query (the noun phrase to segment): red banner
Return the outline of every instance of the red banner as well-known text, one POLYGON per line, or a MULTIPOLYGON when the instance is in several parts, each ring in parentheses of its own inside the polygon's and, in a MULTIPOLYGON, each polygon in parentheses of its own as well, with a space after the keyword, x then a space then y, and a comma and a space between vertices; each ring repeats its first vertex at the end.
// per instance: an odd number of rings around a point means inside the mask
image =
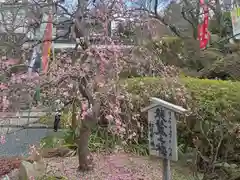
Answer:
POLYGON ((47 73, 48 65, 48 60, 49 52, 51 48, 52 42, 52 17, 53 16, 49 15, 48 22, 45 30, 43 42, 43 48, 42 65, 42 69, 44 73, 47 73))
POLYGON ((208 31, 209 17, 209 11, 208 6, 209 5, 205 4, 204 0, 200 0, 200 6, 202 7, 200 7, 202 11, 199 12, 203 15, 202 16, 201 21, 198 26, 198 37, 200 44, 200 49, 205 49, 207 46, 210 36, 208 31))

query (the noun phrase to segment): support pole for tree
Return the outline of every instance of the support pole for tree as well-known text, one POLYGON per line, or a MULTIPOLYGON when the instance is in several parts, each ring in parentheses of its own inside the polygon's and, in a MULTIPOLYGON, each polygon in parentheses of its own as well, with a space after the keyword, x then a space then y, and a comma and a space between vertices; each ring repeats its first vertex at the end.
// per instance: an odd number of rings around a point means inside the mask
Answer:
POLYGON ((77 109, 75 99, 72 104, 72 119, 71 126, 73 131, 75 132, 77 125, 77 115, 76 111, 77 109))

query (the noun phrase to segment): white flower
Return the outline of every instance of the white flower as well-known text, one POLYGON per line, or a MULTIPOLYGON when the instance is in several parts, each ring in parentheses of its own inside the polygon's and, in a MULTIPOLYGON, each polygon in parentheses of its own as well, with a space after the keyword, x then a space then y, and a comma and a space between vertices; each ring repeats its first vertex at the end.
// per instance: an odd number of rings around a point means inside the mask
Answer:
POLYGON ((105 116, 106 119, 111 122, 112 120, 113 122, 113 116, 112 115, 109 115, 105 116))
POLYGON ((69 95, 67 91, 63 93, 64 96, 68 96, 69 95))
POLYGON ((69 88, 72 88, 73 86, 72 82, 71 84, 68 85, 69 88))
POLYGON ((60 99, 58 99, 54 102, 59 103, 60 103, 60 99))

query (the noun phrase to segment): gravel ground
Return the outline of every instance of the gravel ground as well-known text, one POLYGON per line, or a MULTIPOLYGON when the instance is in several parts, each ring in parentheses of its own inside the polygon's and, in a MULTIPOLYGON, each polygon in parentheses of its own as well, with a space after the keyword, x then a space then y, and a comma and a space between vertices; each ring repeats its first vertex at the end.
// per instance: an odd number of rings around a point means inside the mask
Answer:
POLYGON ((159 161, 151 161, 145 157, 139 157, 124 153, 116 153, 108 155, 97 154, 93 154, 94 158, 95 166, 93 171, 83 173, 77 171, 78 161, 77 157, 72 157, 61 159, 55 158, 47 159, 48 164, 48 174, 58 176, 64 176, 71 180, 157 180, 161 179, 161 169, 159 165, 159 161))
MULTIPOLYGON (((85 173, 77 171, 78 163, 77 157, 59 158, 51 158, 45 159, 47 166, 47 175, 54 176, 58 179, 63 176, 70 180, 162 180, 162 170, 160 164, 161 161, 158 159, 151 159, 148 157, 136 156, 131 154, 127 154, 123 152, 118 152, 111 154, 93 154, 94 163, 95 165, 93 170, 85 173)), ((8 177, 12 180, 18 180, 18 168, 20 163, 19 159, 13 158, 6 160, 0 160, 0 172, 8 172, 8 177), (10 169, 6 170, 7 166, 10 169)), ((190 175, 191 171, 187 168, 177 165, 172 164, 172 180, 193 180, 194 178, 190 175)), ((0 179, 4 178, 0 174, 0 179)))
MULTIPOLYGON (((75 157, 61 158, 53 158, 45 159, 47 166, 47 174, 59 177, 63 176, 70 180, 161 180, 161 169, 159 165, 159 161, 152 161, 145 157, 139 157, 124 153, 116 153, 108 155, 97 154, 93 154, 94 161, 95 163, 94 170, 86 172, 85 173, 77 171, 78 164, 78 160, 76 156, 75 157)), ((18 180, 17 176, 18 172, 17 167, 18 169, 20 161, 12 158, 10 159, 0 160, 0 170, 6 173, 6 167, 11 168, 7 170, 9 171, 8 176, 11 180, 18 180)))

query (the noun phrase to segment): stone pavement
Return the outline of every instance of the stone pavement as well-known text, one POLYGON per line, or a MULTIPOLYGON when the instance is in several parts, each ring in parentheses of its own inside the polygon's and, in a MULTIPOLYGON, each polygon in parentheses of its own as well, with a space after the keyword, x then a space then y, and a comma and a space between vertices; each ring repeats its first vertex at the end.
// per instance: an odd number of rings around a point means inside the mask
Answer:
MULTIPOLYGON (((22 125, 20 126, 31 124, 38 122, 39 118, 47 113, 43 111, 34 109, 35 110, 30 111, 30 114, 28 110, 24 111, 21 111, 17 113, 10 112, 12 113, 6 113, 0 112, 0 125, 22 125)), ((19 129, 20 128, 6 127, 0 127, 0 135, 3 135, 9 133, 13 131, 18 131, 19 129)))
MULTIPOLYGON (((5 136, 6 142, 5 144, 0 144, 0 156, 8 156, 23 155, 27 155, 28 151, 30 145, 37 144, 40 142, 41 138, 42 138, 48 135, 54 131, 50 129, 25 129, 9 127, 0 127, 0 136, 3 135, 5 136)), ((46 114, 46 111, 44 112, 40 110, 32 110, 29 115, 29 111, 22 111, 18 113, 0 113, 0 125, 20 125, 22 126, 30 124, 30 126, 40 126, 42 125, 36 122, 38 122, 40 117, 46 114)))

